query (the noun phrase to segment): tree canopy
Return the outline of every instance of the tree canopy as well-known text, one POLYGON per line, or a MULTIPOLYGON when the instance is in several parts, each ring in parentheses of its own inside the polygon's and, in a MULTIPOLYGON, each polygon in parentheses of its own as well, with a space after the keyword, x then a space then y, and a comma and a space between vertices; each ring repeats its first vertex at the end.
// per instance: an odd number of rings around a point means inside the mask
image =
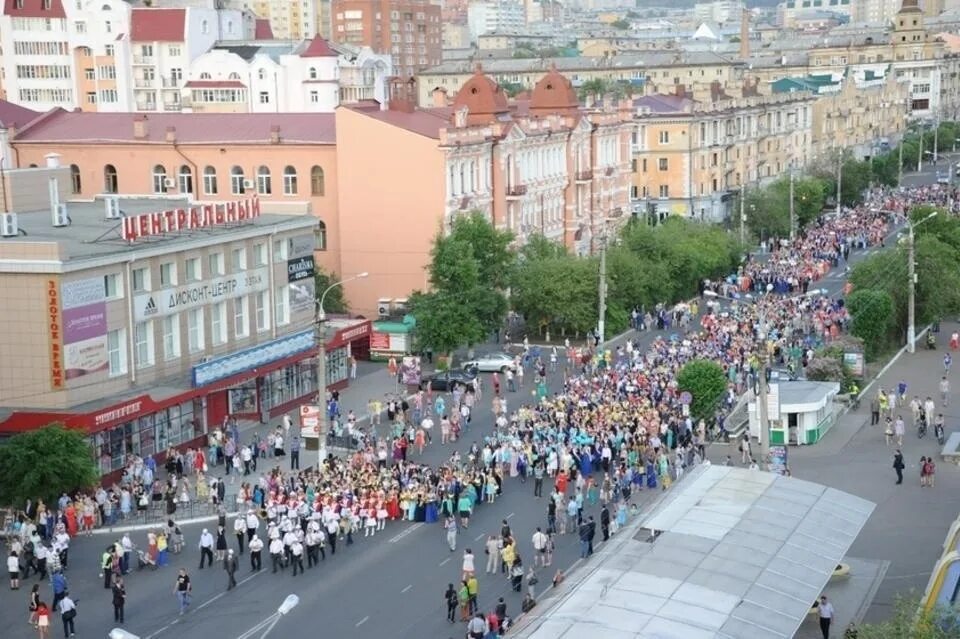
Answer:
POLYGON ((58 423, 43 428, 12 436, 0 449, 0 504, 11 505, 19 508, 28 500, 42 499, 48 504, 53 503, 64 492, 88 488, 97 482, 99 474, 87 436, 81 431, 66 428, 58 423))
POLYGON ((683 391, 689 392, 692 396, 690 407, 691 415, 696 419, 707 419, 712 417, 721 400, 726 389, 727 381, 722 367, 714 361, 700 359, 691 361, 682 367, 677 378, 678 387, 683 391))

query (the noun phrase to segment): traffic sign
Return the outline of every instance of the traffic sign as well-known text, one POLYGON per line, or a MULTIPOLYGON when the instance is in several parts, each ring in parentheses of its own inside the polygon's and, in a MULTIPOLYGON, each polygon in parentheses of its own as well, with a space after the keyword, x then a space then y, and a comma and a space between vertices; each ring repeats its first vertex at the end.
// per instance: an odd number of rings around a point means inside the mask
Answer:
POLYGON ((680 394, 680 400, 681 404, 686 405, 691 404, 692 400, 692 396, 690 392, 685 391, 680 394))

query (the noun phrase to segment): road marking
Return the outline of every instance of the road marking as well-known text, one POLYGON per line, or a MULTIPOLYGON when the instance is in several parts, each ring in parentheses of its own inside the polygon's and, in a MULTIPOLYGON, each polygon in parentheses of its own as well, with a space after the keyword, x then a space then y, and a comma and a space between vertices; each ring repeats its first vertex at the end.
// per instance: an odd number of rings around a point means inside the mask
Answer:
POLYGON ((399 541, 405 537, 411 534, 418 529, 424 525, 424 523, 416 523, 405 530, 399 533, 390 539, 389 538, 389 543, 395 543, 399 541))
POLYGON ((485 534, 479 534, 475 539, 475 541, 478 541, 484 538, 485 534))
POLYGON ((369 620, 369 616, 367 616, 365 617, 355 624, 356 627, 358 627, 365 623, 365 622, 369 620))
POLYGON ((511 512, 513 513, 508 514, 506 517, 507 520, 511 519, 515 514, 515 513, 511 512))
POLYGON ((408 585, 408 586, 401 590, 401 593, 404 593, 408 591, 412 588, 412 584, 408 585))
POLYGON ((449 558, 447 558, 441 562, 440 563, 439 565, 442 566, 451 561, 451 558, 447 557, 449 558))
POLYGON ((174 621, 162 627, 153 633, 149 635, 147 635, 145 639, 152 639, 178 623, 179 623, 180 619, 175 619, 174 621))
MULTIPOLYGON (((144 638, 145 639, 153 639, 181 621, 184 617, 179 617, 168 624, 160 628, 144 638)), ((206 607, 210 604, 224 596, 227 592, 221 592, 194 608, 192 607, 188 608, 188 613, 190 609, 200 610, 206 607)), ((258 571, 237 582, 237 587, 247 582, 260 575, 266 573, 258 571)))

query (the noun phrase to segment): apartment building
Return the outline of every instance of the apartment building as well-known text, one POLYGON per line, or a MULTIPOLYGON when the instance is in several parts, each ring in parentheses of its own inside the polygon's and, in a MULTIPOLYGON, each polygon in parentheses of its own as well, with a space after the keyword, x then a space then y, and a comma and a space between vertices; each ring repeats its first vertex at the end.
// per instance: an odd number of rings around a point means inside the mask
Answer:
POLYGON ((267 20, 275 37, 286 40, 308 40, 318 34, 329 39, 330 15, 330 0, 302 0, 295 2, 288 0, 245 0, 241 3, 234 0, 231 4, 251 11, 260 18, 267 20))
POLYGON ((73 62, 74 50, 71 44, 67 18, 62 0, 5 0, 0 25, 0 41, 2 45, 2 73, 4 90, 10 100, 27 108, 42 111, 58 106, 73 108, 80 106, 77 91, 77 81, 73 62))
POLYGON ((392 55, 394 73, 403 77, 411 77, 423 69, 440 63, 442 59, 441 5, 431 0, 334 0, 331 39, 335 43, 343 43, 359 47, 370 47, 375 53, 392 55))
POLYGON ((332 113, 337 106, 366 100, 387 101, 387 80, 392 74, 391 56, 374 53, 370 48, 341 44, 332 45, 318 35, 310 40, 301 42, 279 41, 253 42, 219 45, 196 58, 190 65, 181 99, 184 110, 196 113, 221 112, 307 112, 332 113))
POLYGON ((532 234, 541 234, 583 255, 598 249, 605 230, 613 231, 629 218, 629 142, 632 125, 629 105, 605 104, 582 110, 571 82, 554 69, 543 74, 528 99, 510 103, 503 89, 479 68, 449 104, 442 89, 434 97, 438 106, 415 108, 416 92, 411 82, 394 82, 389 109, 349 107, 337 111, 338 162, 343 166, 363 166, 365 171, 340 171, 340 210, 351 212, 340 221, 343 272, 369 271, 370 277, 347 284, 347 295, 367 313, 378 298, 400 298, 425 285, 425 269, 430 260, 431 238, 446 230, 459 215, 478 209, 498 228, 512 231, 521 245, 532 234), (378 175, 379 188, 369 189, 367 175, 378 175), (397 224, 381 224, 386 209, 397 224))
POLYGON ((476 0, 468 4, 467 20, 472 42, 476 42, 479 37, 487 34, 499 32, 514 32, 526 30, 526 10, 524 4, 516 0, 476 0))
POLYGON ((777 178, 792 166, 801 168, 813 158, 812 129, 814 96, 806 91, 773 95, 761 93, 762 88, 751 84, 736 88, 713 83, 709 85, 679 86, 674 94, 650 95, 633 99, 635 129, 632 140, 632 178, 631 197, 634 213, 658 216, 679 215, 700 220, 721 221, 729 217, 734 194, 745 185, 761 184, 777 178))

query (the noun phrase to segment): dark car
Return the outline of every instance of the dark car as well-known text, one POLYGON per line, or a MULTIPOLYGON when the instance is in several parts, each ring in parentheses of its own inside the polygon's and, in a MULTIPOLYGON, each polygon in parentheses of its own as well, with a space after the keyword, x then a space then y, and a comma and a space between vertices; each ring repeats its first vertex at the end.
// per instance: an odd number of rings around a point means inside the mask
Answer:
POLYGON ((476 376, 476 372, 472 370, 450 370, 448 371, 438 372, 428 377, 421 381, 420 388, 425 389, 429 388, 435 391, 448 392, 453 390, 456 385, 466 386, 473 383, 476 376))

